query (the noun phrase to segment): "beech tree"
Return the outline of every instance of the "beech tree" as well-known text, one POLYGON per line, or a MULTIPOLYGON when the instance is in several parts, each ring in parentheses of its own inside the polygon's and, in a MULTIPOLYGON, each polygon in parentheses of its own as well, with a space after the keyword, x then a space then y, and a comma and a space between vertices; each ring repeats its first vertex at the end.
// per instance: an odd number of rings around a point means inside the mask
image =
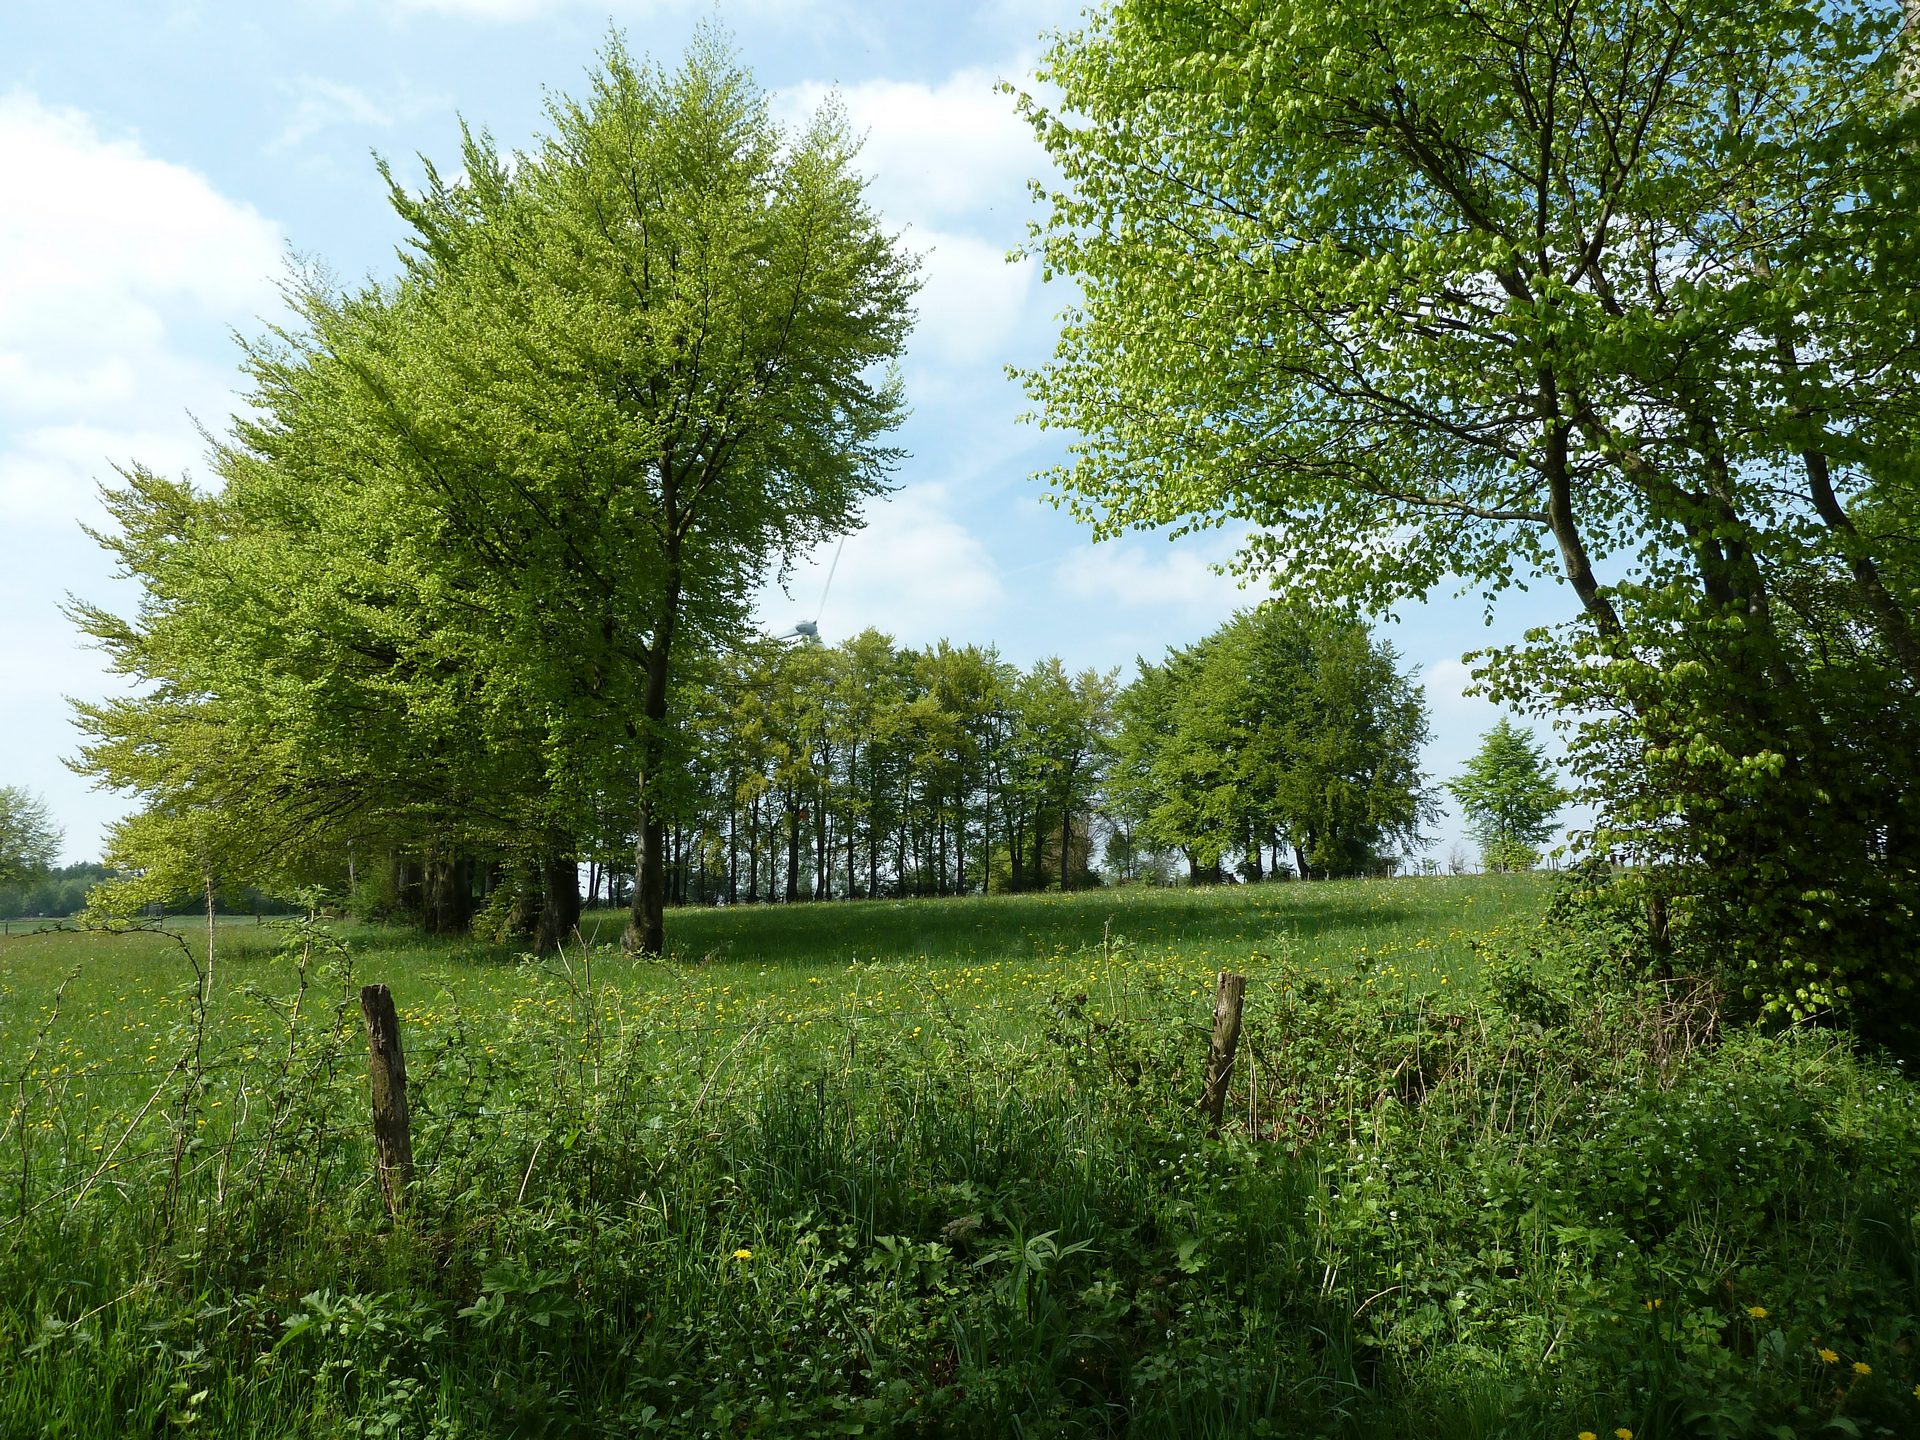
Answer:
POLYGON ((1552 819, 1564 802, 1564 795, 1553 778, 1542 744, 1504 716, 1482 739, 1481 746, 1460 774, 1446 785, 1461 806, 1469 831, 1480 844, 1484 867, 1492 871, 1529 870, 1539 862, 1539 846, 1552 834, 1552 819))
POLYGON ((875 382, 905 344, 916 269, 866 204, 845 116, 830 103, 792 135, 772 122, 766 98, 713 32, 702 32, 677 72, 639 66, 612 42, 583 102, 555 101, 545 143, 509 166, 482 135, 467 134, 459 183, 431 174, 424 196, 394 195, 417 234, 409 281, 424 297, 396 366, 368 372, 368 388, 417 441, 451 542, 468 550, 493 587, 513 590, 552 674, 551 689, 589 730, 631 720, 630 767, 639 802, 634 896, 624 944, 652 954, 662 947, 663 815, 650 797, 671 763, 669 703, 677 653, 737 638, 764 569, 858 524, 860 503, 881 493, 896 453, 881 441, 904 414, 898 378, 875 382))
POLYGON ((62 833, 54 824, 45 801, 22 787, 0 785, 0 882, 22 879, 50 869, 58 853, 62 833))
POLYGON ((1580 714, 1569 762, 1603 810, 1601 843, 1637 854, 1657 952, 1683 913, 1697 957, 1726 966, 1756 1004, 1789 1012, 1905 1013, 1915 977, 1904 945, 1920 894, 1919 726, 1911 531, 1887 522, 1911 508, 1920 401, 1920 228, 1911 223, 1920 174, 1896 5, 1884 0, 1805 6, 1486 0, 1436 7, 1391 0, 1291 0, 1255 7, 1121 0, 1057 41, 1040 69, 1061 99, 1020 102, 1062 177, 1030 249, 1078 286, 1053 363, 1025 377, 1045 421, 1076 432, 1054 492, 1099 531, 1248 522, 1247 566, 1272 568, 1282 586, 1384 606, 1448 586, 1565 585, 1576 618, 1486 662, 1495 698, 1580 714), (1811 592, 1831 603, 1793 613, 1790 596, 1811 592))
POLYGON ((894 362, 909 327, 916 266, 866 205, 846 119, 832 103, 788 134, 723 40, 703 30, 676 71, 635 63, 616 39, 603 52, 584 101, 554 100, 549 135, 524 155, 504 156, 483 133, 466 131, 457 180, 429 168, 422 194, 389 185, 412 236, 404 275, 349 295, 304 286, 302 328, 250 349, 262 413, 216 452, 221 496, 135 474, 119 497, 120 533, 105 537, 156 598, 130 623, 82 606, 79 615, 131 674, 163 682, 163 692, 85 711, 95 772, 148 795, 127 850, 163 849, 185 814, 198 835, 216 814, 243 848, 256 833, 237 783, 254 741, 284 758, 288 794, 348 794, 319 808, 367 819, 366 789, 332 779, 331 759, 392 782, 380 809, 437 814, 449 857, 480 827, 505 865, 537 873, 543 944, 563 937, 578 909, 577 856, 611 816, 632 809, 636 878, 626 944, 648 952, 661 948, 667 817, 680 808, 688 742, 674 704, 685 662, 739 641, 759 580, 810 545, 853 528, 898 456, 883 440, 904 413, 894 362), (283 537, 319 577, 274 572, 250 538, 283 537), (208 757, 185 759, 188 733, 205 736, 208 757), (222 606, 250 623, 222 637, 222 606))

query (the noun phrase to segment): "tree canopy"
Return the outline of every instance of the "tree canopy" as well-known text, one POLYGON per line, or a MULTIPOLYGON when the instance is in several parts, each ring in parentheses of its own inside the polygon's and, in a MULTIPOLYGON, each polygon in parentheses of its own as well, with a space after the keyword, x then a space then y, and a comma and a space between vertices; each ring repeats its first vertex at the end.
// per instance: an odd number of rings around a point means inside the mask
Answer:
POLYGON ((1461 806, 1470 833, 1480 843, 1483 865, 1492 871, 1527 870, 1539 862, 1539 847, 1552 834, 1552 819, 1564 803, 1565 796, 1553 778, 1543 744, 1504 716, 1482 739, 1481 747, 1447 787, 1461 806))
POLYGON ((151 868, 161 851, 213 867, 215 830, 254 868, 326 840, 379 846, 407 833, 441 875, 476 854, 540 877, 548 939, 565 932, 579 837, 614 807, 632 816, 638 877, 628 943, 652 951, 661 945, 663 799, 675 782, 677 678, 686 664, 737 640, 758 582, 810 544, 855 527, 897 456, 883 441, 904 411, 892 365, 906 339, 916 266, 866 205, 846 119, 831 102, 796 132, 784 132, 722 38, 704 30, 676 71, 635 63, 616 38, 602 53, 584 101, 552 101, 549 136, 526 154, 503 156, 483 133, 466 131, 457 180, 429 171, 418 196, 388 179, 411 238, 403 276, 347 295, 301 286, 302 327, 249 348, 259 414, 216 449, 217 494, 135 471, 109 496, 118 529, 102 537, 149 592, 134 623, 82 605, 76 613, 125 671, 157 685, 132 701, 81 708, 93 773, 143 794, 147 808, 121 832, 118 859, 151 868))
POLYGON ((1573 0, 1483 0, 1448 7, 1294 0, 1241 13, 1174 0, 1122 0, 1057 42, 1041 68, 1059 103, 1021 102, 1062 177, 1031 249, 1079 287, 1053 362, 1025 377, 1046 422, 1077 432, 1055 492, 1099 530, 1248 522, 1247 564, 1271 568, 1282 587, 1384 606, 1454 583, 1492 592, 1549 578, 1571 591, 1579 620, 1486 660, 1495 697, 1581 716, 1570 761, 1603 810, 1599 844, 1638 857, 1660 936, 1683 913, 1759 1004, 1803 1015, 1910 990, 1909 934, 1920 883, 1915 797, 1919 675, 1910 515, 1920 406, 1920 269, 1912 220, 1920 162, 1893 3, 1576 5, 1573 0))

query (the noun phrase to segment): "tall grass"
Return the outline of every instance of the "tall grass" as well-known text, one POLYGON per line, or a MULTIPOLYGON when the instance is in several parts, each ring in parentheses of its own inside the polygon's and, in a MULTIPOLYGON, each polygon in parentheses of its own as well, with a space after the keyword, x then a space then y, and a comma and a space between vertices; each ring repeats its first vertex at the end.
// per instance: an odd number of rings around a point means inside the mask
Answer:
POLYGON ((222 947, 210 1003, 177 944, 159 937, 40 937, 38 961, 6 949, 8 1115, 0 1134, 0 1433, 387 1435, 1496 1435, 1809 1433, 1838 1421, 1864 1435, 1920 1429, 1914 1317, 1920 1314, 1920 1111, 1901 1069, 1813 1035, 1719 1037, 1699 997, 1591 983, 1536 926, 1539 887, 1446 881, 1187 895, 787 908, 675 916, 675 960, 650 966, 584 947, 541 965, 472 945, 423 946, 309 925, 222 947), (356 984, 377 978, 394 986, 413 1077, 419 1181, 397 1224, 372 1183, 356 984), (1205 1054, 1206 974, 1226 962, 1251 973, 1246 1033, 1223 1137, 1210 1141, 1193 1107, 1205 1054))

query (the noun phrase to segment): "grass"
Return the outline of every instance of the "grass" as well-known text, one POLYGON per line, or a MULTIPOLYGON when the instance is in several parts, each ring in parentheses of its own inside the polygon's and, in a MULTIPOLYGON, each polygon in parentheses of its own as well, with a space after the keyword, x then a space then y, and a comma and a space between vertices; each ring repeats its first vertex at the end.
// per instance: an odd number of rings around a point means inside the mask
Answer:
POLYGON ((1460 1436, 1912 1434, 1920 1429, 1920 1104, 1900 1066, 1814 1034, 1718 1036, 1700 999, 1605 978, 1600 927, 1544 927, 1545 880, 1474 878, 677 912, 662 963, 579 946, 560 962, 372 929, 222 928, 210 988, 191 963, 205 937, 45 935, 0 944, 0 1433, 377 1435, 1460 1436), (418 1175, 405 1218, 390 1222, 371 1177, 357 983, 391 984, 408 1046, 418 1175), (1215 970, 1249 973, 1247 1024, 1224 1133, 1211 1138, 1194 1112, 1215 970))
MULTIPOLYGON (((1404 995, 1474 980, 1476 946, 1508 937, 1536 921, 1545 889, 1541 876, 1387 880, 1190 890, 1127 889, 1069 894, 671 911, 666 963, 628 959, 612 948, 624 916, 591 911, 583 922, 596 987, 634 1023, 688 1026, 829 1021, 850 1011, 867 1016, 981 1008, 1010 1014, 1013 1028, 1033 1021, 1053 994, 1126 995, 1184 989, 1204 1009, 1216 971, 1232 967, 1255 978, 1282 963, 1352 976, 1384 995, 1404 995)), ((42 1065, 80 1074, 171 1062, 170 1039, 190 1015, 193 968, 182 946, 204 951, 203 928, 174 918, 167 936, 60 931, 0 940, 0 1058, 23 1053, 53 1010, 54 993, 71 972, 42 1065)), ((429 1032, 454 1020, 489 1027, 532 1003, 558 1006, 572 980, 561 966, 529 967, 517 949, 465 941, 428 942, 400 930, 346 926, 337 933, 353 948, 358 976, 390 984, 405 1025, 429 1032)), ((278 927, 243 921, 218 928, 211 1044, 223 1056, 254 1053, 282 1028, 258 997, 285 993, 294 981, 278 927)))

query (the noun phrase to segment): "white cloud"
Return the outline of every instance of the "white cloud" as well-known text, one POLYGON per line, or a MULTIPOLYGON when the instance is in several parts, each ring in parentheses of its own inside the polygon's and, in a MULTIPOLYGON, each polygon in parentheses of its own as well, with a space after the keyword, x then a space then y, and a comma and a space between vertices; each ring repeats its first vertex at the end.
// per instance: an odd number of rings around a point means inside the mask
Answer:
MULTIPOLYGON (((957 71, 935 85, 879 78, 840 90, 813 81, 781 92, 775 111, 788 126, 798 126, 831 95, 837 95, 855 133, 866 137, 857 164, 869 178, 868 197, 886 226, 901 233, 904 246, 923 255, 923 287, 917 299, 919 318, 910 349, 915 358, 999 377, 995 361, 1010 358, 1020 326, 1034 316, 1037 267, 1030 261, 1007 262, 1008 250, 1025 238, 1028 177, 1045 172, 1047 160, 1006 95, 997 92, 997 72, 977 67, 957 71)), ((1028 66, 1016 61, 1006 73, 1020 75, 1028 66)))
POLYGON ((908 356, 967 367, 977 372, 985 364, 996 381, 999 373, 993 363, 1006 358, 1015 335, 1031 313, 1036 266, 1028 260, 1007 264, 1003 247, 964 234, 920 232, 907 238, 923 253, 922 287, 915 298, 917 318, 908 356))
POLYGON ((0 698, 0 725, 15 772, 8 779, 45 793, 67 828, 66 854, 77 859, 97 854, 101 829, 126 807, 57 764, 78 745, 62 695, 102 696, 118 687, 57 612, 58 597, 70 591, 89 600, 122 604, 131 600, 106 555, 81 535, 75 522, 99 517, 94 486, 118 463, 137 461, 178 474, 205 449, 188 411, 218 428, 233 405, 235 382, 229 329, 256 330, 259 316, 280 313, 281 229, 253 208, 223 195, 201 174, 150 154, 135 138, 104 136, 86 115, 17 91, 0 96, 0 145, 15 203, 0 207, 0 517, 12 542, 0 597, 0 658, 14 678, 0 698))
POLYGON ((59 436, 64 427, 89 427, 106 441, 166 429, 191 433, 184 407, 216 408, 232 384, 187 349, 213 335, 224 349, 226 329, 278 308, 276 285, 284 243, 278 227, 251 207, 226 198, 193 171, 148 155, 134 140, 104 138, 77 110, 47 107, 28 94, 0 96, 0 153, 8 157, 11 186, 29 202, 0 208, 0 464, 77 452, 59 436))
POLYGON ((761 592, 759 610, 768 629, 782 631, 819 613, 821 637, 830 645, 872 626, 904 645, 921 645, 940 638, 989 638, 1006 595, 996 568, 983 542, 955 516, 949 488, 936 482, 908 486, 869 507, 867 526, 847 538, 835 567, 835 546, 824 547, 796 572, 785 595, 774 585, 761 592))
MULTIPOLYGON (((869 194, 883 217, 933 227, 995 216, 994 229, 1017 241, 1024 233, 1028 179, 1045 171, 1048 159, 1015 111, 1012 98, 996 91, 1002 75, 981 67, 957 71, 936 85, 877 79, 839 90, 814 82, 781 93, 777 111, 791 125, 811 114, 830 93, 837 93, 855 133, 866 136, 858 164, 871 180, 869 194)), ((1024 75, 1028 64, 1020 60, 1006 67, 1008 76, 1024 75)))
POLYGON ((276 151, 294 147, 328 129, 340 126, 386 129, 394 123, 394 115, 355 86, 312 76, 303 76, 294 80, 289 87, 295 98, 293 111, 285 127, 268 148, 276 151))
POLYGON ((1234 611, 1257 603, 1265 593, 1257 586, 1244 588, 1234 575, 1219 572, 1239 548, 1241 536, 1223 532, 1173 541, 1125 538, 1087 546, 1070 552, 1060 566, 1057 583, 1062 591, 1081 603, 1110 610, 1173 612, 1175 617, 1200 622, 1198 634, 1217 627, 1234 611))

